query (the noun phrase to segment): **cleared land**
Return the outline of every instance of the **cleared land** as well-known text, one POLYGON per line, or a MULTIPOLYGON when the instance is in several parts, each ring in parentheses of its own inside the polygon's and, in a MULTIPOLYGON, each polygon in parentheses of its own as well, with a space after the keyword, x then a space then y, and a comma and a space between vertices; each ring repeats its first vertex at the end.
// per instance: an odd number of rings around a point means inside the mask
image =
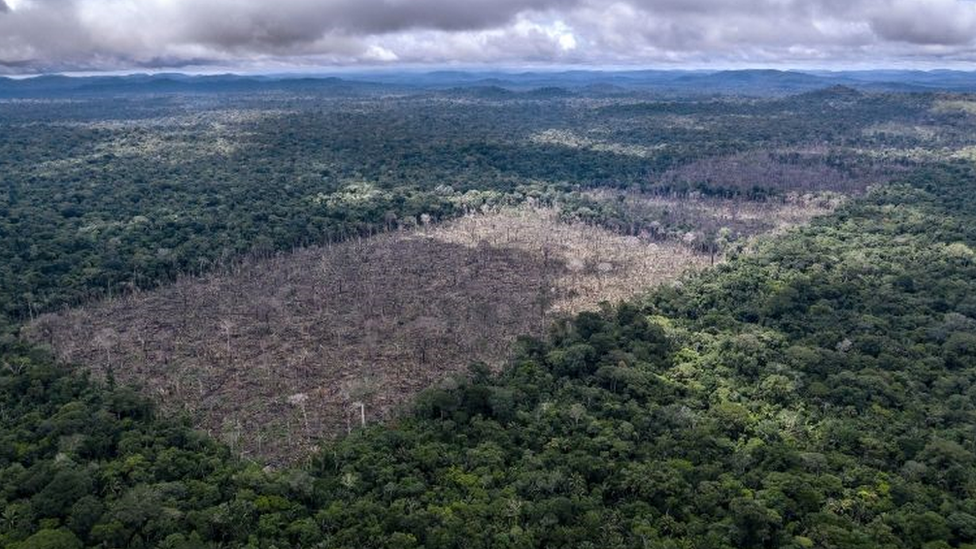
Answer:
POLYGON ((110 371, 117 380, 141 386, 172 412, 187 411, 201 427, 223 438, 243 454, 278 464, 300 458, 321 439, 383 418, 417 392, 476 361, 501 365, 515 336, 541 333, 553 316, 595 307, 600 301, 625 299, 652 285, 673 280, 683 272, 709 264, 709 259, 681 241, 653 242, 578 223, 562 223, 553 209, 522 208, 469 216, 441 225, 298 251, 263 260, 244 263, 224 273, 184 279, 156 291, 138 293, 37 319, 27 330, 31 338, 51 344, 63 360, 88 364, 101 375, 110 371))
POLYGON ((869 186, 887 179, 886 174, 899 167, 892 165, 879 165, 871 164, 848 166, 840 166, 837 158, 831 158, 831 151, 824 148, 813 147, 804 149, 784 149, 773 151, 756 151, 701 159, 667 171, 654 186, 661 188, 682 188, 688 184, 744 193, 757 192, 764 194, 766 189, 772 188, 787 193, 800 195, 813 193, 832 192, 850 195, 859 193, 869 186))
POLYGON ((806 223, 814 217, 831 212, 847 199, 845 195, 829 192, 800 194, 796 193, 763 201, 752 201, 699 196, 693 193, 690 197, 665 196, 626 191, 605 189, 588 192, 587 196, 598 202, 613 205, 620 218, 631 221, 612 227, 616 232, 641 235, 651 239, 682 239, 691 244, 702 238, 705 233, 715 233, 723 229, 729 230, 731 237, 739 240, 766 233, 773 233, 806 223))

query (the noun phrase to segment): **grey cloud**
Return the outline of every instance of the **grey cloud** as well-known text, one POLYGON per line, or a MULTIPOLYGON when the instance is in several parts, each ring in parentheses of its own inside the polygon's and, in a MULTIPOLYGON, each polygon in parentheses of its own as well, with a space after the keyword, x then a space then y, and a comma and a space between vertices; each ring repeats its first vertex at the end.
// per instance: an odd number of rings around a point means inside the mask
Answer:
POLYGON ((176 69, 188 67, 197 67, 218 64, 219 60, 211 58, 192 58, 170 57, 154 57, 156 58, 132 60, 132 66, 144 69, 176 69))
POLYGON ((505 23, 518 13, 530 10, 543 10, 555 7, 563 9, 569 8, 577 2, 562 0, 471 0, 448 2, 441 0, 390 1, 376 0, 371 1, 349 0, 336 8, 334 20, 341 26, 373 32, 387 32, 409 28, 432 28, 444 30, 462 30, 486 28, 505 23))
POLYGON ((926 45, 959 45, 971 43, 976 35, 976 3, 947 0, 931 0, 927 2, 919 2, 912 0, 900 0, 883 10, 879 10, 871 18, 871 27, 881 37, 887 40, 926 45))
POLYGON ((353 61, 371 49, 365 38, 417 30, 470 31, 504 26, 520 13, 572 7, 574 0, 170 0, 32 0, 0 22, 0 60, 29 57, 40 66, 71 65, 77 63, 110 63, 113 57, 120 63, 180 56, 230 58, 240 57, 333 54, 353 61))
POLYGON ((558 5, 564 9, 574 3, 563 0, 469 0, 462 1, 430 0, 332 0, 325 2, 314 0, 289 0, 278 2, 263 0, 215 0, 207 2, 185 0, 178 3, 176 25, 182 25, 186 38, 202 43, 231 48, 244 48, 263 45, 279 48, 304 45, 315 41, 328 33, 351 35, 374 35, 418 29, 457 31, 483 29, 505 24, 518 14, 530 10, 545 10, 558 5))
POLYGON ((4 72, 106 68, 221 66, 348 64, 391 62, 665 64, 793 63, 975 61, 976 4, 969 0, 0 0, 0 66, 4 72))

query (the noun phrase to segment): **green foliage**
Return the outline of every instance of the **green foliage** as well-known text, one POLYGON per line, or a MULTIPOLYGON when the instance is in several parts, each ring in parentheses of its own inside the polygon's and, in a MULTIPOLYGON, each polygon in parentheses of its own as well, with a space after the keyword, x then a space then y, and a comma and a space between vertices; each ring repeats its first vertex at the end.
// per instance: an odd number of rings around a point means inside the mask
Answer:
MULTIPOLYGON (((790 191, 851 190, 859 184, 829 185, 817 169, 858 181, 867 173, 871 183, 880 180, 877 155, 863 154, 864 148, 925 146, 927 142, 867 130, 879 124, 929 124, 936 115, 940 125, 940 146, 972 144, 972 132, 962 112, 930 113, 931 95, 871 95, 855 102, 815 96, 760 101, 700 100, 623 102, 607 106, 605 98, 457 101, 423 95, 395 99, 227 96, 216 104, 191 98, 89 96, 75 101, 40 100, 0 103, 0 314, 21 320, 39 312, 219 268, 245 254, 268 254, 302 245, 338 240, 419 223, 423 214, 435 221, 492 203, 531 198, 564 202, 568 215, 626 230, 663 222, 662 234, 679 235, 690 227, 687 217, 660 211, 649 217, 598 205, 565 191, 593 187, 636 188, 667 194, 698 193, 763 201, 790 191), (671 169, 714 157, 786 148, 773 159, 800 171, 816 168, 803 186, 792 177, 746 177, 747 184, 728 185, 694 170, 663 178, 671 169), (828 142, 836 144, 836 151, 806 155, 793 149, 828 142), (582 136, 568 142, 536 139, 552 130, 582 136)), ((716 251, 717 225, 698 243, 707 251, 716 251)), ((704 170, 726 172, 724 164, 704 170)))
POLYGON ((512 366, 496 378, 480 366, 448 388, 429 390, 393 428, 374 427, 325 447, 308 469, 267 472, 232 458, 226 449, 178 423, 153 417, 151 408, 124 388, 95 385, 80 374, 57 369, 43 353, 25 348, 8 352, 0 382, 3 427, 0 459, 1 541, 12 547, 202 547, 222 545, 268 547, 540 547, 959 547, 976 542, 976 458, 971 437, 976 411, 970 330, 976 311, 976 263, 958 249, 976 244, 976 200, 968 189, 969 169, 946 168, 873 193, 826 219, 766 243, 757 252, 670 289, 654 292, 643 305, 624 304, 555 324, 547 341, 522 340, 512 366), (790 306, 764 307, 763 302, 790 289, 790 306))
MULTIPOLYGON (((131 389, 91 381, 80 371, 57 365, 43 350, 4 340, 0 374, 0 546, 14 548, 391 547, 651 547, 768 548, 801 547, 928 549, 976 545, 976 296, 976 172, 967 164, 924 165, 900 183, 877 189, 813 224, 766 241, 753 252, 675 287, 658 289, 640 303, 620 304, 555 323, 545 341, 522 339, 509 367, 496 376, 476 365, 469 376, 423 393, 413 410, 388 426, 375 426, 325 446, 305 468, 273 471, 234 458, 226 448, 176 418, 161 418, 131 389)), ((217 178, 206 174, 204 164, 156 173, 143 160, 117 163, 96 155, 75 182, 88 180, 91 165, 121 171, 58 191, 61 181, 41 177, 7 187, 2 219, 4 296, 16 296, 5 310, 19 314, 27 290, 47 306, 67 302, 138 270, 154 282, 197 261, 256 247, 276 249, 307 239, 375 230, 386 220, 436 211, 450 216, 458 196, 432 190, 431 180, 400 187, 397 174, 423 172, 427 152, 441 165, 453 162, 533 178, 558 165, 557 179, 639 178, 639 166, 593 150, 579 156, 559 147, 517 148, 467 139, 459 156, 457 118, 440 140, 420 130, 437 109, 421 106, 415 111, 373 118, 354 111, 288 117, 277 133, 260 135, 285 158, 302 157, 323 143, 304 141, 331 121, 334 152, 367 134, 347 131, 359 123, 377 140, 362 146, 363 177, 319 173, 317 181, 289 179, 309 166, 280 171, 278 162, 214 159, 217 178), (413 126, 419 145, 395 159, 407 168, 391 171, 381 122, 413 126), (267 182, 283 183, 279 198, 254 198, 267 182), (204 189, 226 175, 237 183, 215 195, 204 189), (129 214, 168 209, 187 215, 154 215, 146 223, 129 214), (116 183, 149 175, 142 189, 116 183), (127 220, 124 225, 104 225, 111 217, 127 220)), ((832 118, 786 99, 776 125, 738 116, 736 126, 760 145, 818 135, 849 137, 858 120, 832 118)), ((4 137, 3 159, 25 170, 12 145, 39 139, 74 151, 105 129, 74 132, 53 125, 37 135, 20 130, 4 137)), ((609 106, 599 115, 639 118, 656 109, 708 115, 733 106, 704 104, 609 106)), ((895 100, 869 99, 859 120, 889 115, 895 100)), ((736 135, 729 128, 709 146, 722 152, 736 149, 736 135)), ((495 120, 484 106, 464 130, 481 129, 495 120)), ((561 110, 536 120, 551 124, 567 114, 561 110)), ((743 102, 740 114, 758 114, 760 106, 743 102)), ((681 147, 702 134, 688 131, 681 147)))

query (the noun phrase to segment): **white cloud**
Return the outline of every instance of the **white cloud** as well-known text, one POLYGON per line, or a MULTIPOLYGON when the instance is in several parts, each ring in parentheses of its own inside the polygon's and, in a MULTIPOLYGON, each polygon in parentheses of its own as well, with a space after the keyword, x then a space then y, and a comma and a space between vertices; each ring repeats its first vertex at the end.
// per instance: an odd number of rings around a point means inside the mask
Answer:
POLYGON ((396 61, 400 58, 393 51, 378 45, 368 47, 363 57, 367 60, 385 62, 391 62, 396 61))

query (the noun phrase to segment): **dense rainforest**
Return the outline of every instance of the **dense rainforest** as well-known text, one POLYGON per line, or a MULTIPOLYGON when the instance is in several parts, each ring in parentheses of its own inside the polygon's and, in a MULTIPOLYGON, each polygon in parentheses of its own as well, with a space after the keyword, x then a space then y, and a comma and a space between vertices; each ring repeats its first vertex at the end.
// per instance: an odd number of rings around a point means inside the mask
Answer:
MULTIPOLYGON (((506 367, 495 372, 480 363, 429 388, 388 424, 375 424, 330 442, 295 466, 273 469, 240 458, 182 418, 160 414, 150 400, 112 377, 91 378, 82 367, 58 363, 50 349, 19 339, 12 328, 4 338, 0 387, 0 545, 13 548, 382 547, 943 548, 976 546, 976 204, 976 169, 961 155, 936 158, 911 149, 920 138, 882 125, 880 116, 948 117, 923 96, 852 98, 829 95, 769 101, 770 105, 789 105, 789 121, 797 111, 836 112, 849 147, 814 161, 799 153, 787 165, 812 164, 838 185, 822 190, 851 192, 852 198, 809 224, 744 244, 714 268, 648 292, 646 297, 557 320, 543 337, 521 337, 506 367), (860 147, 880 143, 913 151, 880 167, 860 147)), ((99 210, 97 198, 44 195, 44 173, 36 185, 8 185, 4 214, 4 252, 21 270, 3 278, 11 327, 32 315, 107 289, 105 281, 132 278, 131 249, 154 250, 157 235, 196 230, 147 218, 136 232, 112 224, 95 231, 79 230, 140 199, 164 205, 167 192, 145 195, 99 182, 111 208, 99 210), (61 212, 46 233, 33 233, 36 212, 61 212), (41 276, 61 260, 60 275, 71 284, 58 285, 41 276), (26 306, 17 298, 27 288, 44 299, 26 306), (117 246, 107 260, 96 244, 105 241, 117 246)), ((700 151, 653 171, 635 151, 566 143, 566 135, 531 132, 531 154, 559 154, 635 162, 632 182, 618 172, 613 184, 652 194, 732 195, 762 201, 784 190, 755 191, 747 176, 717 177, 739 163, 761 174, 798 172, 767 169, 769 156, 740 156, 757 147, 705 143, 721 151, 700 151)), ((560 204, 569 215, 622 230, 661 221, 583 192, 582 185, 598 186, 598 173, 544 176, 547 161, 525 159, 525 164, 502 162, 514 187, 471 187, 501 195, 535 182, 538 197, 560 204)), ((322 191, 323 219, 346 219, 338 211, 388 196, 386 176, 377 166, 362 200, 363 185, 322 191)), ((665 108, 673 126, 680 109, 722 110, 708 101, 694 106, 645 104, 600 106, 594 122, 625 110, 628 128, 646 119, 640 113, 665 108)), ((435 210, 425 197, 422 208, 397 210, 384 202, 365 216, 377 226, 435 210)), ((147 281, 163 281, 186 268, 159 252, 138 256, 161 265, 147 281)), ((968 114, 956 113, 939 143, 963 149, 968 114)), ((268 217, 242 221, 256 231, 286 230, 292 218, 268 217)), ((790 133, 807 131, 765 120, 769 142, 787 145, 790 133)), ((459 208, 451 193, 427 184, 412 191, 459 208)), ((188 213, 207 219, 208 193, 187 183, 184 191, 202 197, 188 213)), ((268 251, 299 244, 295 233, 270 233, 268 251)), ((230 238, 239 228, 216 225, 200 238, 230 238)), ((217 191, 227 207, 263 209, 258 203, 236 202, 217 191)), ((761 125, 753 112, 743 114, 743 132, 761 125)), ((201 253, 219 257, 221 246, 199 242, 201 253)), ((42 169, 37 162, 13 165, 18 170, 42 169)), ((246 250, 250 232, 231 253, 246 250)))
MULTIPOLYGON (((643 96, 614 98, 515 94, 503 100, 481 98, 477 89, 463 92, 368 98, 290 95, 174 95, 2 101, 0 109, 0 294, 4 317, 22 321, 41 312, 174 279, 182 275, 209 271, 246 254, 265 255, 302 245, 340 240, 419 223, 422 215, 436 222, 489 204, 518 203, 530 197, 543 202, 564 202, 586 219, 595 218, 590 200, 572 194, 596 188, 640 189, 660 195, 697 194, 755 200, 778 199, 790 193, 856 192, 928 151, 954 150, 974 143, 971 120, 964 108, 937 108, 947 101, 935 95, 865 95, 847 89, 775 99, 715 99, 649 100, 643 96)), ((669 224, 666 215, 653 218, 676 234, 695 229, 694 223, 669 224)))
POLYGON ((42 351, 14 348, 5 354, 2 387, 3 541, 13 547, 185 547, 221 545, 357 547, 529 547, 533 546, 654 547, 958 547, 976 541, 976 504, 972 498, 974 405, 976 240, 971 167, 955 166, 918 172, 906 183, 880 190, 807 227, 762 245, 760 250, 674 288, 655 291, 642 303, 610 307, 555 325, 547 341, 524 340, 509 369, 497 377, 481 369, 424 393, 411 413, 390 426, 367 429, 326 447, 304 467, 274 473, 234 460, 226 449, 173 421, 154 419, 150 404, 123 387, 97 384, 54 365, 42 351))

